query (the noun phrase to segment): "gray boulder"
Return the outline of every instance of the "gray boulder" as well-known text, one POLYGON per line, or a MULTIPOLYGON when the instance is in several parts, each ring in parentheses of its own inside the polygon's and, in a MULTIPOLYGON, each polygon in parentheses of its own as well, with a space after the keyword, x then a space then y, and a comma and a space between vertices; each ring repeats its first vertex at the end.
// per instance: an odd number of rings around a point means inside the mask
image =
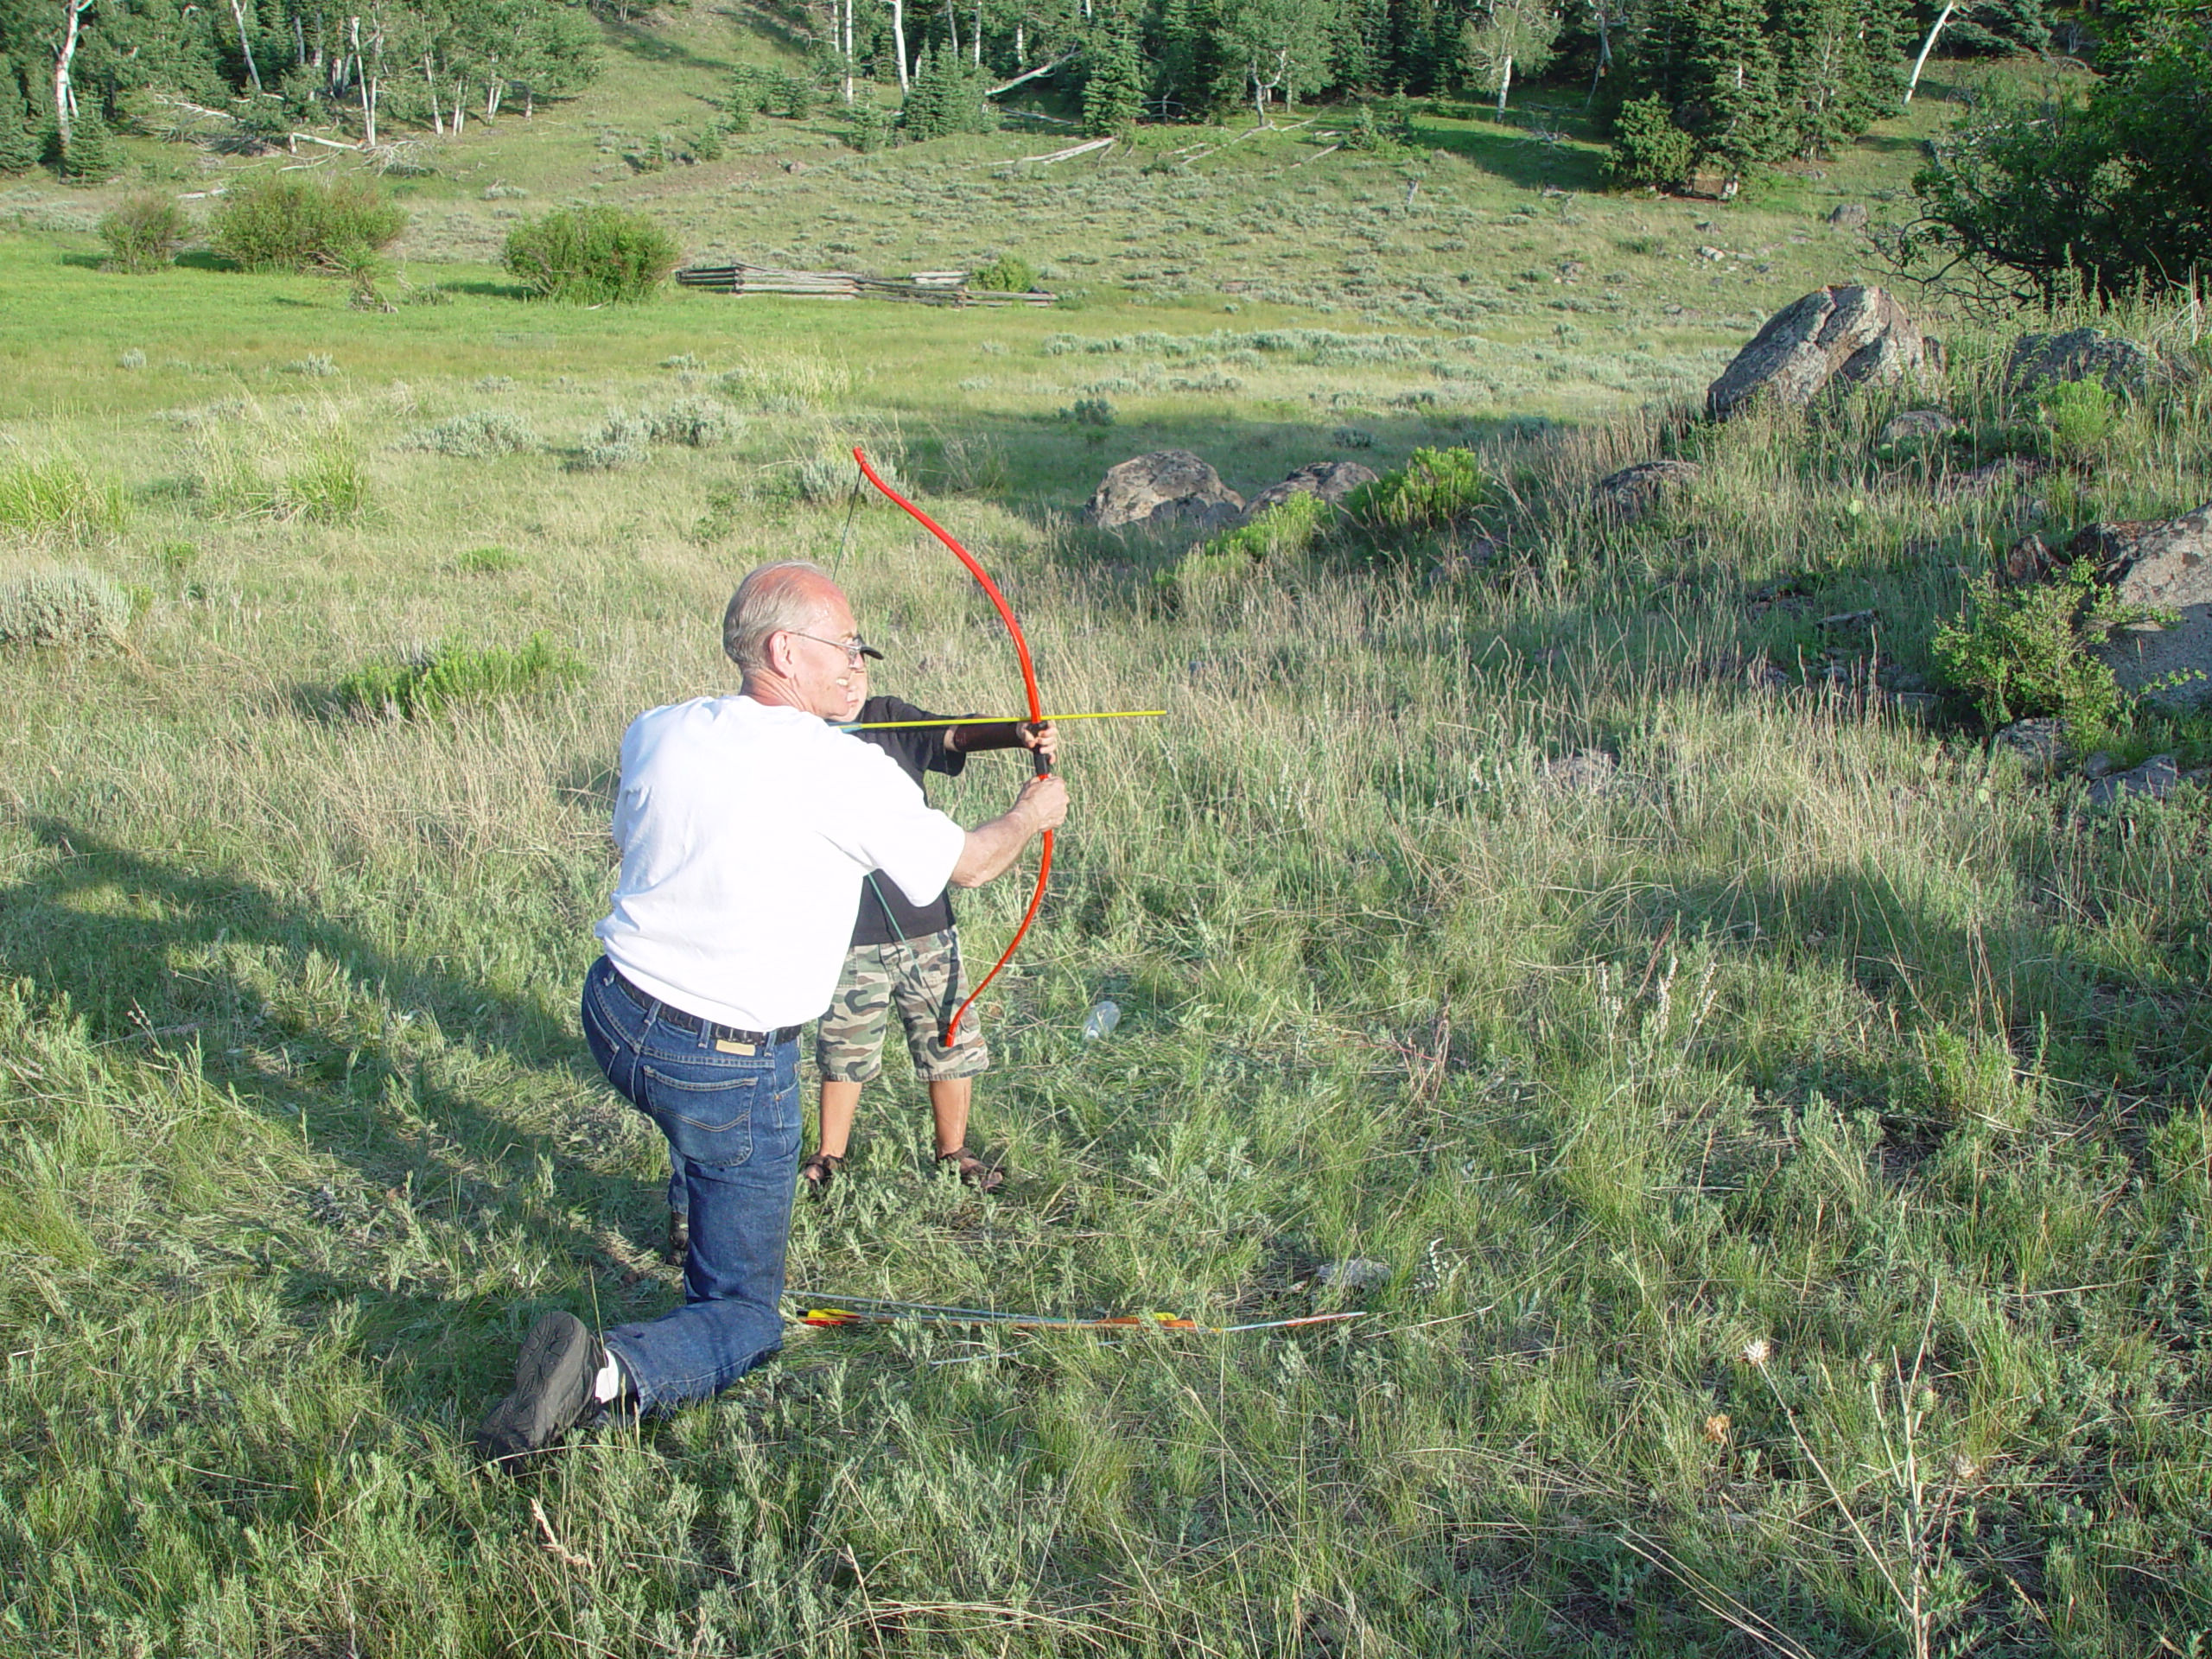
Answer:
POLYGON ((2108 805, 2126 796, 2139 795, 2161 799, 2180 786, 2182 779, 2174 754, 2155 755, 2135 768, 2107 775, 2093 782, 2088 794, 2092 805, 2108 805))
POLYGON ((2056 334, 2027 335, 2016 341, 2007 359, 2005 378, 2008 389, 2017 395, 2028 395, 2056 383, 2099 379, 2114 394, 2139 396, 2148 385, 2154 362, 2149 353, 2132 342, 2088 327, 2056 334))
POLYGON ((2181 709, 2202 706, 2212 698, 2212 502, 2168 521, 2091 524, 2068 545, 2069 557, 2092 559, 2123 601, 2177 612, 2179 623, 2172 627, 2140 626, 2126 630, 2101 649, 2122 685, 2133 690, 2178 674, 2185 679, 2155 694, 2158 701, 2181 709))
POLYGON ((1995 732, 1993 745, 2017 755, 2030 776, 2039 779, 2047 776, 2056 768, 2063 745, 2062 722, 2054 718, 2042 717, 2020 720, 1995 732))
POLYGON ((1282 480, 1255 494, 1245 510, 1249 518, 1300 493, 1315 494, 1332 505, 1338 504, 1351 490, 1377 479, 1376 472, 1357 462, 1325 461, 1303 466, 1282 480))
POLYGON ((1869 210, 1861 203, 1847 202, 1838 206, 1827 215, 1827 221, 1830 226, 1845 230, 1858 230, 1865 227, 1869 221, 1869 210))
POLYGON ((1656 460, 1631 465, 1599 480, 1592 491, 1593 505, 1624 523, 1634 523, 1652 511, 1668 492, 1688 486, 1696 481, 1700 470, 1697 463, 1676 460, 1656 460))
POLYGON ((1887 422, 1878 435, 1878 443, 1885 446, 1941 436, 1956 429, 1960 423, 1946 411, 1935 409, 1921 409, 1902 412, 1887 422))
POLYGON ((1786 407, 1802 407, 1830 385, 1896 378, 1919 366, 1925 358, 1921 334, 1901 304, 1878 286, 1841 286, 1815 290, 1774 315, 1707 390, 1708 413, 1724 419, 1754 404, 1770 399, 1786 407))
POLYGON ((1611 791, 1618 779, 1618 763, 1612 756, 1602 751, 1584 750, 1546 761, 1539 767, 1539 779, 1545 786, 1564 792, 1605 793, 1611 791))
POLYGON ((1101 528, 1117 529, 1132 526, 1152 530, 1184 529, 1210 531, 1236 521, 1243 513, 1243 499, 1225 486, 1214 469, 1190 450, 1171 449, 1141 455, 1109 468, 1084 512, 1084 522, 1101 528))

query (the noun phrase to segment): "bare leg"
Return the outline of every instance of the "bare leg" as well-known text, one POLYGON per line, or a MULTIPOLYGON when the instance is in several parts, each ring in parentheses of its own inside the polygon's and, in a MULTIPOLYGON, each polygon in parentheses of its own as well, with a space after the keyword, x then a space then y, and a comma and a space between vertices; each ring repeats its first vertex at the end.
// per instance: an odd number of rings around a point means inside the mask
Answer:
POLYGON ((940 1155, 958 1150, 964 1145, 972 1094, 973 1078, 932 1080, 928 1088, 935 1123, 936 1149, 940 1155))
POLYGON ((818 1151, 839 1159, 846 1155, 853 1122, 863 1085, 857 1083, 823 1080, 821 1092, 818 1151))

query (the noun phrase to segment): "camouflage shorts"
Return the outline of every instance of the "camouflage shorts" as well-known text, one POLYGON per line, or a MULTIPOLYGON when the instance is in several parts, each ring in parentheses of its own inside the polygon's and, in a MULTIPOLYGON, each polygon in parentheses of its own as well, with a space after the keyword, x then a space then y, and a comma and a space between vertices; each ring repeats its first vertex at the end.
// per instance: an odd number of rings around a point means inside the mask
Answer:
POLYGON ((916 1074, 926 1082, 971 1077, 988 1069, 989 1057, 973 1012, 963 1021, 957 1041, 949 1048, 941 1041, 944 1028, 964 996, 957 931, 949 930, 919 938, 854 947, 849 952, 833 1001, 818 1023, 817 1047, 817 1065, 824 1080, 862 1084, 878 1077, 888 1018, 894 1007, 903 1024, 916 1074))

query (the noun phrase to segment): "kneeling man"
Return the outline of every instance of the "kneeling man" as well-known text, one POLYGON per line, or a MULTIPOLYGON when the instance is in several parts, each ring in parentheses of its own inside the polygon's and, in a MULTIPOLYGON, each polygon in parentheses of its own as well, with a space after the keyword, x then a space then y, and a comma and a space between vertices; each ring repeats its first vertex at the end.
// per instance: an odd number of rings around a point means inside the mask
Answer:
POLYGON ((743 673, 740 693, 652 709, 632 722, 623 740, 613 826, 623 863, 611 912, 596 928, 606 951, 585 978, 582 1016, 588 1045, 611 1084, 663 1130, 687 1187, 690 1218, 683 1306, 656 1320, 619 1325, 600 1338, 567 1312, 543 1315, 524 1340, 512 1392, 486 1417, 475 1439, 486 1458, 502 1462, 542 1449, 594 1407, 626 1398, 641 1412, 659 1412, 715 1394, 779 1351, 785 1253, 801 1136, 797 1034, 832 1001, 866 875, 879 869, 918 905, 951 886, 978 887, 1008 869, 1029 839, 1065 818, 1065 787, 1053 776, 1027 780, 1007 813, 968 831, 934 810, 888 754, 824 723, 851 717, 862 659, 881 655, 860 637, 848 600, 817 565, 789 561, 753 570, 734 593, 724 616, 724 650, 743 673))

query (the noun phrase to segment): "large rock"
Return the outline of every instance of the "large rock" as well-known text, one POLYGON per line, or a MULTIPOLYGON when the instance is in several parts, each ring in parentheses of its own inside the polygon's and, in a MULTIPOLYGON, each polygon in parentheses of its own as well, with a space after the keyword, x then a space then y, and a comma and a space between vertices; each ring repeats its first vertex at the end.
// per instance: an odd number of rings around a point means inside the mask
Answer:
POLYGON ((1109 468, 1084 512, 1084 521, 1101 528, 1192 529, 1209 531, 1235 521, 1243 512, 1243 499, 1224 485, 1214 469, 1190 450, 1171 449, 1141 455, 1109 468))
POLYGON ((1925 355, 1921 334, 1900 303, 1878 286, 1843 286, 1815 290, 1774 315, 1708 389, 1708 412, 1723 419, 1757 402, 1771 399, 1787 407, 1802 407, 1829 385, 1895 378, 1920 365, 1925 355))
POLYGON ((1936 409, 1919 409, 1904 411, 1891 418, 1881 429, 1877 439, 1878 446, 1890 446, 1940 437, 1957 429, 1961 423, 1945 410, 1936 409))
POLYGON ((1697 480, 1700 469, 1695 462, 1675 460, 1657 460, 1634 464, 1606 476, 1592 486, 1592 501, 1599 510, 1624 523, 1636 522, 1654 509, 1669 491, 1687 486, 1697 480))
POLYGON ((1247 518, 1254 518, 1299 493, 1315 494, 1332 505, 1338 503, 1357 486, 1376 480, 1378 474, 1372 469, 1356 462, 1328 461, 1313 462, 1297 469, 1283 480, 1263 490, 1252 499, 1246 509, 1247 518))
POLYGON ((2100 379, 2113 394, 2139 395, 2147 387, 2153 365, 2150 354, 2132 342, 2088 327, 2056 334, 2025 335, 2015 342, 2008 357, 2005 373, 2007 387, 2017 395, 2028 395, 2058 382, 2100 379))
POLYGON ((1856 230, 1864 228, 1869 222, 1869 211, 1862 203, 1847 202, 1835 207, 1827 216, 1827 221, 1830 226, 1845 230, 1856 230))
POLYGON ((2157 799, 2171 795, 2183 782, 2175 755, 2162 753, 2128 771, 2112 773, 2093 782, 2088 793, 2090 803, 2096 805, 2108 805, 2133 794, 2157 799))
POLYGON ((2158 700, 2177 708, 2199 707, 2212 700, 2212 502, 2170 521, 2094 524, 2079 533, 2067 547, 2069 558, 2092 560, 2123 601, 2178 612, 2179 624, 2171 628, 2141 627, 2125 630, 2102 649, 2121 683, 2132 690, 2177 674, 2190 677, 2157 694, 2158 700))

